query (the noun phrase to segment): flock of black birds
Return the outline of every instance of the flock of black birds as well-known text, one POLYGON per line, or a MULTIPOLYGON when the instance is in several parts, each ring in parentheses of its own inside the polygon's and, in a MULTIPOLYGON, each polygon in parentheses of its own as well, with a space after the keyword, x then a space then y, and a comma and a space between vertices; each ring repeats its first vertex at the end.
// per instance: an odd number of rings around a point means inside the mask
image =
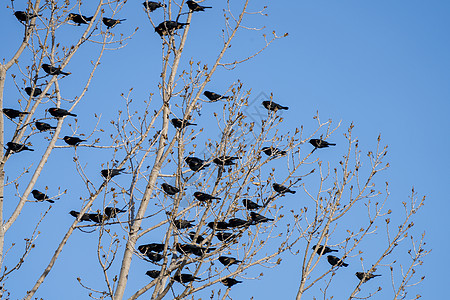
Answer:
MULTIPOLYGON (((248 199, 243 199, 242 204, 249 212, 250 217, 247 221, 239 218, 232 218, 227 221, 216 220, 207 224, 219 241, 228 243, 237 239, 247 227, 275 220, 252 211, 263 209, 265 205, 260 205, 248 199), (228 230, 235 230, 239 232, 224 232, 228 230)), ((193 244, 186 244, 176 243, 174 249, 182 255, 192 254, 200 257, 209 252, 216 250, 216 248, 204 247, 209 240, 191 230, 188 234, 193 244)), ((127 211, 113 207, 106 207, 103 212, 87 213, 81 214, 73 209, 69 214, 81 221, 89 221, 100 224, 127 211)), ((164 243, 152 243, 138 246, 138 251, 144 255, 152 262, 157 263, 163 259, 164 243)), ((155 32, 161 36, 172 35, 178 30, 189 24, 165 20, 155 27, 155 32)), ((208 167, 210 163, 196 157, 186 157, 185 161, 191 170, 196 172, 208 167)), ((239 157, 227 156, 213 158, 212 162, 222 168, 235 165, 239 157)), ((87 24, 94 18, 70 12, 67 19, 79 26, 83 24, 87 24)), ((272 158, 285 156, 288 152, 271 146, 262 148, 261 152, 272 158)), ((56 67, 48 64, 42 64, 42 69, 49 75, 55 76, 60 75, 69 76, 71 72, 63 72, 60 67, 56 67)), ((14 14, 20 22, 29 23, 31 19, 42 15, 17 10, 14 14)), ((193 196, 202 203, 208 203, 214 200, 221 200, 221 198, 202 192, 196 191, 193 196)), ((172 277, 176 282, 187 283, 201 279, 190 274, 182 274, 178 272, 172 277)), ((54 118, 62 118, 66 116, 78 116, 61 108, 54 107, 47 110, 54 118)), ((231 256, 219 256, 218 261, 227 268, 243 262, 231 256)), ((266 100, 261 103, 269 111, 288 110, 289 108, 281 105, 270 100, 266 100)), ((14 153, 20 152, 25 150, 34 151, 23 144, 8 141, 7 149, 14 153)), ((172 221, 174 226, 179 230, 191 228, 195 226, 193 221, 180 219, 172 221)), ((30 113, 4 107, 3 112, 8 118, 14 119, 30 113)), ((183 119, 173 118, 170 123, 177 129, 182 129, 188 126, 195 126, 195 124, 183 119)), ((229 99, 231 96, 225 96, 206 90, 204 94, 210 102, 229 99)), ((152 12, 159 8, 167 7, 160 2, 146 1, 142 4, 148 12, 152 12)), ((164 182, 161 186, 163 191, 169 196, 173 196, 182 191, 178 188, 164 182)), ((314 146, 314 150, 336 145, 320 139, 312 139, 308 142, 314 146)), ((126 169, 105 169, 100 172, 104 178, 108 179, 120 174, 126 169)), ((273 182, 273 190, 280 195, 287 193, 297 193, 288 187, 273 182)), ((199 12, 211 7, 200 5, 194 1, 186 1, 190 12, 199 12)), ((103 17, 102 21, 109 30, 127 19, 114 19, 103 17)), ((336 256, 328 255, 327 260, 333 266, 346 267, 349 266, 336 256)), ((52 203, 55 202, 45 194, 37 190, 33 190, 32 194, 37 201, 47 201, 52 203)), ((49 124, 36 120, 35 125, 40 132, 57 129, 49 124)), ((42 94, 42 89, 35 87, 25 87, 25 91, 29 96, 36 97, 42 94)), ((69 145, 76 146, 85 140, 75 137, 66 136, 62 139, 69 145)), ((312 247, 321 255, 337 251, 325 246, 320 245, 312 247)), ((356 276, 364 282, 379 275, 375 275, 371 273, 357 272, 356 276)), ((242 282, 230 277, 220 280, 228 288, 242 282)), ((161 272, 157 270, 150 270, 145 273, 152 278, 158 278, 161 272)))

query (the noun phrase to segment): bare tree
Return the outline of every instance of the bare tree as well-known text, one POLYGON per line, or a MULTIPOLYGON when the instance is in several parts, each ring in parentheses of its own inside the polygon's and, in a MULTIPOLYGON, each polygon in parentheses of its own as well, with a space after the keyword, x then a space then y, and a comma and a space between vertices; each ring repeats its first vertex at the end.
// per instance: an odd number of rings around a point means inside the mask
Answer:
MULTIPOLYGON (((387 207, 388 191, 376 192, 373 176, 386 168, 382 161, 387 152, 379 140, 378 150, 369 153, 370 169, 362 166, 357 140, 352 137, 352 125, 346 134, 348 149, 338 167, 324 166, 319 156, 341 124, 334 126, 331 120, 321 122, 318 114, 316 128, 307 131, 302 127, 287 131, 282 127, 284 106, 270 95, 255 104, 250 91, 241 81, 230 83, 228 90, 210 92, 207 86, 218 68, 233 69, 259 54, 274 41, 288 35, 264 37, 263 47, 246 56, 227 61, 225 56, 239 30, 261 31, 244 22, 247 15, 264 15, 265 7, 250 12, 248 0, 238 4, 224 3, 222 45, 215 61, 206 63, 193 58, 187 61, 183 55, 193 16, 208 8, 192 1, 144 2, 149 24, 161 38, 162 52, 161 82, 158 86, 160 99, 151 93, 147 101, 136 108, 132 99, 132 89, 122 96, 124 104, 111 124, 113 129, 107 132, 111 141, 104 145, 100 117, 89 135, 80 133, 74 110, 84 98, 106 50, 120 50, 136 31, 127 35, 117 34, 116 29, 123 21, 121 11, 126 1, 98 1, 92 16, 83 15, 86 5, 80 1, 28 1, 27 10, 15 15, 24 26, 23 40, 13 57, 0 66, 0 99, 4 114, 12 121, 5 144, 5 118, 0 114, 2 151, 1 174, 0 254, 4 263, 6 234, 15 222, 27 222, 18 216, 30 202, 30 193, 39 202, 51 202, 69 192, 62 187, 55 196, 47 196, 49 189, 37 191, 36 184, 54 149, 73 148, 75 169, 85 188, 81 201, 70 213, 75 218, 55 249, 48 249, 53 254, 32 287, 24 287, 25 299, 32 299, 54 267, 70 237, 74 234, 99 236, 95 244, 99 269, 103 277, 103 283, 89 281, 80 276, 77 281, 93 299, 136 299, 140 297, 185 299, 205 290, 211 293, 211 298, 226 299, 233 285, 249 279, 245 277, 246 271, 260 267, 276 267, 289 252, 303 256, 297 300, 314 286, 319 286, 324 298, 329 297, 327 289, 346 257, 360 257, 362 277, 348 298, 357 298, 364 282, 370 279, 377 267, 388 266, 391 271, 395 300, 404 297, 411 286, 416 267, 426 253, 423 239, 412 241, 411 262, 402 265, 401 274, 389 257, 407 236, 413 224, 412 217, 423 204, 413 192, 409 201, 404 201, 405 217, 394 218, 401 226, 392 231, 387 207), (75 100, 62 97, 60 82, 69 80, 71 74, 65 68, 78 50, 86 45, 97 46, 97 57, 87 57, 92 66, 75 100), (21 166, 23 172, 5 176, 5 166, 27 149, 34 150, 29 141, 43 135, 48 130, 48 144, 35 152, 40 161, 35 165, 21 166), (364 258, 364 241, 380 229, 374 225, 385 218, 387 244, 368 263, 364 258), (87 172, 85 157, 79 154, 79 148, 96 148, 111 154, 102 164, 100 185, 94 184, 100 174, 87 172), (15 88, 21 93, 20 109, 4 105, 3 96, 7 72, 14 67, 20 75, 13 75, 15 88), (339 247, 341 254, 323 274, 313 273, 325 254, 325 246, 339 247), (136 264, 148 266, 147 283, 131 290, 128 281, 136 264), (284 201, 303 189, 310 202, 298 211, 284 206, 284 201), (8 216, 3 216, 5 186, 20 200, 8 216), (69 25, 85 27, 76 42, 61 37, 60 33, 69 25), (349 216, 360 213, 363 203, 367 210, 367 221, 363 228, 348 221, 349 216), (56 145, 63 126, 71 126, 74 135, 62 138, 68 145, 56 145), (194 123, 209 109, 215 119, 203 127, 194 123), (48 113, 53 117, 39 117, 45 104, 51 104, 48 113), (259 116, 255 119, 248 110, 257 104, 259 116), (56 127, 43 121, 57 119, 56 127)), ((25 244, 25 250, 14 265, 2 266, 2 293, 9 293, 7 281, 24 263, 33 264, 28 255, 35 249, 41 223, 51 212, 52 204, 42 214, 25 244)), ((18 251, 13 245, 10 251, 18 251)))

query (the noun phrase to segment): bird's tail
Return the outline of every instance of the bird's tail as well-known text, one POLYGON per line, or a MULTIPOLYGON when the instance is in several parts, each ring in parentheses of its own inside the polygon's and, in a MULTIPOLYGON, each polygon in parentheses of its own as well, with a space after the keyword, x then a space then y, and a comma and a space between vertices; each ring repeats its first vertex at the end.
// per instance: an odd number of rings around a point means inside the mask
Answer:
POLYGON ((218 197, 213 197, 212 199, 220 200, 222 199, 218 197))
POLYGON ((203 6, 203 8, 211 8, 213 7, 203 6))
POLYGON ((120 19, 117 21, 121 22, 126 20, 128 19, 120 19))
POLYGON ((89 17, 85 17, 84 19, 87 21, 91 21, 93 18, 93 16, 89 17))
POLYGON ((338 250, 330 249, 330 252, 338 252, 338 250))
POLYGON ((288 107, 282 107, 279 109, 287 110, 290 108, 288 107))
POLYGON ((348 267, 348 264, 346 263, 342 263, 342 266, 347 267, 348 267))
POLYGON ((67 75, 66 76, 71 74, 71 72, 61 72, 63 71, 59 72, 63 75, 67 75))
POLYGON ((289 190, 288 192, 289 192, 293 194, 297 193, 296 192, 296 191, 289 190))
POLYGON ((26 148, 24 150, 34 151, 34 149, 26 148))
POLYGON ((56 202, 52 200, 47 200, 48 202, 52 203, 56 202))
POLYGON ((333 143, 328 143, 329 146, 335 146, 337 144, 333 143))
POLYGON ((181 26, 185 26, 191 24, 189 23, 177 23, 181 26))
POLYGON ((28 114, 30 113, 28 112, 20 112, 21 115, 28 114))
POLYGON ((67 114, 71 116, 77 117, 77 115, 72 113, 67 114))

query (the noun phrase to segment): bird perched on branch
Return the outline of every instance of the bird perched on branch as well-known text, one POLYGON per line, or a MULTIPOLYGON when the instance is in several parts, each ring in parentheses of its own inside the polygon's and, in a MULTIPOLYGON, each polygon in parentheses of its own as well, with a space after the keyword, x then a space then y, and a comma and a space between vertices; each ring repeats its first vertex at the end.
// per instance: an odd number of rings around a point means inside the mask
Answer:
POLYGON ((286 155, 287 152, 277 148, 270 146, 272 147, 264 147, 260 150, 264 153, 269 156, 279 157, 282 156, 286 155))
POLYGON ((190 123, 189 121, 181 119, 176 118, 172 118, 174 119, 171 119, 171 122, 174 127, 177 128, 181 129, 186 127, 187 126, 191 125, 195 126, 198 124, 190 123))
POLYGON ((198 191, 194 193, 194 197, 198 200, 202 202, 207 201, 214 200, 212 199, 221 200, 221 198, 217 197, 215 197, 211 195, 201 192, 198 192, 198 191))
POLYGON ((217 230, 224 230, 228 229, 228 225, 230 225, 226 222, 221 221, 217 221, 215 222, 209 222, 207 225, 209 228, 217 230))
POLYGON ((311 248, 314 250, 316 250, 317 247, 317 254, 321 254, 322 255, 333 252, 338 252, 338 250, 334 250, 330 248, 327 246, 320 245, 316 245, 311 248))
POLYGON ((277 112, 275 111, 282 110, 288 110, 289 108, 290 107, 286 107, 271 101, 266 101, 268 100, 264 101, 263 100, 262 104, 267 110, 277 112))
POLYGON ((181 191, 180 190, 176 187, 169 185, 171 184, 163 183, 161 186, 165 193, 172 196, 181 191))
POLYGON ((197 256, 202 256, 206 253, 216 250, 216 248, 211 248, 201 247, 196 245, 188 244, 184 244, 176 243, 175 246, 175 248, 179 253, 184 254, 193 254, 197 256))
POLYGON ((243 199, 242 202, 246 209, 250 210, 254 210, 257 209, 262 208, 262 206, 248 199, 243 199))
MULTIPOLYGON (((80 221, 90 221, 90 218, 88 214, 82 214, 80 218, 80 221)), ((68 213, 77 219, 80 214, 80 212, 78 212, 73 210, 68 213)))
POLYGON ((100 213, 98 212, 94 213, 89 213, 88 216, 90 220, 91 221, 95 223, 101 224, 105 220, 107 219, 100 213))
POLYGON ((238 264, 242 262, 234 258, 234 257, 221 256, 217 259, 225 266, 229 266, 234 264, 238 264))
POLYGON ((55 129, 57 128, 50 125, 50 124, 38 121, 36 121, 35 124, 36 127, 40 132, 49 130, 55 129))
MULTIPOLYGON (((367 272, 368 273, 360 272, 356 272, 355 274, 359 280, 360 280, 364 283, 371 279, 375 277, 382 276, 379 274, 374 274, 367 272)), ((377 270, 375 269, 372 271, 374 272, 377 270)))
POLYGON ((82 24, 87 24, 94 18, 92 17, 87 17, 83 15, 74 13, 69 13, 67 20, 70 20, 77 24, 79 26, 82 24))
POLYGON ((32 193, 34 198, 38 201, 47 201, 51 203, 54 203, 54 201, 50 199, 47 195, 35 189, 30 193, 32 193))
POLYGON ((238 283, 242 283, 242 281, 239 281, 235 279, 231 278, 226 278, 220 281, 222 282, 222 283, 229 288, 230 288, 236 284, 238 283))
POLYGON ((85 140, 81 139, 77 137, 73 137, 65 136, 63 139, 68 145, 73 146, 77 146, 82 142, 87 140, 85 140))
MULTIPOLYGON (((34 92, 32 88, 33 87, 27 87, 24 89, 26 93, 30 96, 36 97, 40 95, 41 93, 42 95, 42 90, 40 88, 36 87, 34 88, 34 92)), ((51 95, 47 93, 45 95, 49 96, 51 95)))
POLYGON ((15 12, 14 13, 15 17, 20 21, 26 23, 33 18, 34 18, 38 16, 43 16, 41 15, 30 13, 28 13, 24 11, 17 11, 15 12))
POLYGON ((49 108, 48 111, 53 117, 57 118, 61 118, 67 116, 72 116, 77 117, 77 115, 69 112, 66 110, 61 108, 57 108, 56 107, 52 108, 49 108))
POLYGON ((237 239, 237 235, 231 234, 233 233, 223 232, 218 232, 217 231, 216 236, 219 240, 220 241, 230 241, 235 239, 236 237, 237 239))
POLYGON ((195 2, 195 1, 190 0, 186 2, 186 3, 191 11, 193 12, 204 11, 205 8, 211 8, 213 7, 203 6, 202 6, 195 2))
POLYGON ((107 26, 107 30, 108 29, 115 27, 116 25, 122 23, 120 22, 127 20, 125 19, 113 19, 105 17, 102 18, 103 23, 107 26))
POLYGON ((5 145, 7 145, 7 149, 15 153, 17 153, 26 150, 30 151, 34 151, 34 150, 27 147, 26 145, 13 142, 9 142, 5 145))
POLYGON ((160 243, 152 243, 148 244, 141 245, 138 247, 138 251, 143 254, 146 255, 146 253, 151 251, 158 252, 162 252, 164 249, 164 244, 160 243))
POLYGON ((13 119, 23 115, 29 114, 29 112, 24 112, 17 110, 9 108, 3 108, 2 110, 5 115, 11 119, 13 119))
POLYGON ((163 4, 159 2, 150 1, 146 1, 142 3, 145 8, 146 9, 150 12, 152 12, 158 8, 162 7, 166 7, 166 4, 163 4))
POLYGON ((51 65, 47 64, 42 64, 42 68, 47 74, 52 75, 69 75, 72 73, 68 72, 63 72, 61 69, 61 67, 55 67, 51 65))
POLYGON ((250 213, 253 224, 257 225, 256 224, 270 221, 274 221, 274 219, 268 218, 264 216, 254 212, 252 212, 250 213))
POLYGON ((281 194, 290 193, 294 194, 297 192, 292 190, 291 190, 287 187, 277 183, 273 183, 273 188, 277 193, 281 194))
POLYGON ((190 221, 181 219, 177 220, 174 220, 173 222, 176 228, 179 229, 184 229, 194 227, 194 225, 192 224, 194 221, 195 220, 190 221))
POLYGON ((192 231, 193 232, 189 232, 189 236, 192 242, 195 243, 199 244, 203 242, 206 239, 203 236, 199 235, 198 235, 196 239, 195 237, 196 233, 192 231))
POLYGON ((321 139, 310 139, 309 143, 310 143, 316 148, 325 148, 330 146, 334 146, 337 144, 333 143, 330 143, 321 139))
POLYGON ((120 213, 122 213, 126 212, 126 210, 122 210, 114 207, 106 207, 104 210, 104 214, 107 219, 114 218, 120 213))
POLYGON ((196 277, 190 274, 181 274, 177 273, 179 274, 175 274, 173 278, 176 281, 182 283, 188 283, 197 280, 201 280, 201 278, 196 277))
POLYGON ((219 156, 221 157, 214 158, 213 161, 216 165, 221 166, 228 166, 237 164, 233 161, 240 158, 239 157, 225 156, 219 156))
POLYGON ((251 222, 247 221, 248 220, 243 220, 239 218, 233 218, 229 220, 228 221, 228 227, 233 228, 237 228, 242 227, 249 226, 251 222))
POLYGON ((349 264, 342 262, 340 258, 337 257, 332 255, 328 255, 327 258, 328 262, 333 266, 340 266, 347 267, 348 265, 349 264))
POLYGON ((152 252, 148 252, 144 255, 148 256, 146 257, 153 262, 157 262, 163 259, 164 257, 165 256, 159 253, 152 252))
POLYGON ((203 94, 212 102, 214 102, 223 99, 227 99, 231 97, 229 96, 225 96, 218 94, 214 92, 209 91, 205 91, 203 94))
POLYGON ((204 168, 209 166, 211 164, 207 164, 204 160, 194 157, 186 157, 185 160, 191 170, 196 171, 198 171, 204 168))
POLYGON ((113 177, 122 174, 120 173, 126 169, 124 168, 120 168, 122 169, 104 169, 100 171, 101 175, 105 178, 111 178, 113 177))
POLYGON ((146 272, 146 276, 147 275, 152 278, 155 279, 159 277, 160 273, 160 271, 156 270, 150 270, 146 272))
POLYGON ((156 27, 155 28, 155 32, 157 32, 161 37, 165 35, 173 35, 175 31, 176 30, 181 29, 185 26, 190 24, 188 23, 180 23, 176 21, 165 21, 161 23, 156 27))

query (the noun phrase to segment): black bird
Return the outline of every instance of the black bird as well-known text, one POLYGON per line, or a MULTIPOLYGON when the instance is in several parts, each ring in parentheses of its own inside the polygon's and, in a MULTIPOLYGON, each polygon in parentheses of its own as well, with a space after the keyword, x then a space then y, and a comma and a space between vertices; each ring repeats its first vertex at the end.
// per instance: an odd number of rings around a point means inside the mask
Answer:
POLYGON ((194 197, 198 200, 202 202, 207 201, 213 200, 214 199, 221 200, 221 198, 217 197, 215 197, 211 195, 201 192, 198 192, 198 191, 194 193, 194 197))
POLYGON ((254 225, 255 224, 271 221, 274 221, 274 219, 268 218, 264 216, 254 212, 251 212, 250 214, 254 225))
POLYGON ((115 218, 119 213, 123 213, 127 211, 126 210, 122 210, 114 207, 106 207, 104 210, 105 217, 108 219, 113 218, 115 218))
POLYGON ((226 278, 220 281, 222 282, 222 283, 229 288, 230 288, 234 285, 238 283, 242 283, 242 281, 239 281, 235 279, 231 278, 226 278))
POLYGON ((152 252, 147 252, 145 255, 153 262, 157 262, 163 259, 164 257, 164 255, 158 253, 152 252))
MULTIPOLYGON (((33 89, 31 87, 27 87, 24 89, 26 93, 30 96, 36 97, 40 95, 41 93, 42 95, 42 90, 40 88, 36 87, 35 87, 33 92, 33 89)), ((47 96, 51 95, 47 93, 46 93, 47 96)))
POLYGON ((191 11, 195 12, 200 11, 204 11, 205 8, 211 8, 213 7, 203 6, 202 6, 195 2, 195 1, 190 0, 186 2, 186 3, 191 11))
POLYGON ((199 235, 198 235, 196 239, 195 237, 196 233, 192 231, 193 232, 189 232, 189 236, 192 242, 195 243, 199 244, 203 242, 206 239, 203 236, 199 235))
POLYGON ((190 221, 181 219, 177 220, 175 220, 173 221, 176 228, 179 229, 184 229, 194 227, 194 224, 191 224, 195 221, 194 220, 190 221))
POLYGON ((241 263, 243 261, 240 261, 232 257, 222 256, 221 256, 217 259, 225 266, 229 266, 235 264, 241 263))
POLYGON ((145 255, 149 252, 151 251, 158 252, 162 252, 164 249, 164 244, 160 243, 149 243, 151 244, 140 245, 138 248, 139 252, 145 255))
POLYGON ((287 110, 290 108, 282 106, 281 105, 271 101, 266 101, 268 100, 264 101, 263 100, 262 104, 267 110, 272 111, 283 110, 287 110))
POLYGON ((230 241, 235 239, 238 236, 231 233, 225 232, 218 232, 217 231, 216 236, 220 241, 230 241))
POLYGON ((216 165, 221 166, 228 166, 237 164, 233 161, 240 158, 239 157, 225 156, 219 156, 221 157, 214 158, 213 161, 216 165))
POLYGON ((248 199, 243 199, 242 202, 246 209, 251 210, 253 210, 258 209, 264 207, 260 205, 259 205, 256 203, 248 199))
POLYGON ((87 24, 94 18, 92 17, 87 17, 83 15, 73 13, 69 13, 67 19, 72 21, 78 25, 79 26, 82 24, 87 24))
MULTIPOLYGON (((376 274, 360 272, 356 272, 355 274, 359 280, 360 280, 364 283, 371 279, 375 277, 381 276, 380 274, 376 274)), ((376 269, 373 270, 376 271, 376 269)))
POLYGON ((114 19, 103 17, 102 22, 107 26, 107 30, 108 29, 112 28, 118 24, 122 23, 120 22, 127 20, 125 19, 114 19))
POLYGON ((277 183, 273 183, 273 188, 277 193, 281 194, 290 193, 294 194, 297 192, 289 189, 289 188, 277 183))
POLYGON ((179 274, 175 274, 173 278, 176 281, 182 283, 188 283, 197 280, 201 280, 201 278, 196 277, 190 274, 181 274, 177 273, 179 274))
POLYGON ((5 115, 11 119, 13 119, 23 115, 29 114, 29 112, 23 112, 13 109, 7 108, 2 109, 2 110, 5 115))
MULTIPOLYGON (((84 214, 80 217, 80 221, 90 221, 89 215, 88 214, 84 214)), ((80 212, 78 212, 73 210, 68 213, 77 219, 80 214, 80 212)))
POLYGON ((204 168, 209 166, 211 164, 207 164, 204 160, 194 157, 186 157, 185 160, 191 170, 196 171, 198 171, 204 168))
POLYGON ((163 189, 166 194, 167 192, 167 194, 172 196, 179 192, 181 192, 179 191, 181 190, 176 187, 170 185, 166 183, 162 183, 164 184, 161 184, 162 188, 163 189))
POLYGON ((158 8, 162 7, 166 7, 166 5, 159 2, 150 1, 146 1, 142 3, 145 8, 150 12, 152 12, 158 8))
POLYGON ((327 246, 320 245, 316 245, 311 248, 314 250, 317 248, 317 254, 321 254, 322 255, 333 252, 338 252, 338 250, 334 250, 330 248, 327 246))
POLYGON ((55 129, 57 128, 50 125, 50 124, 38 121, 36 121, 35 124, 36 128, 40 131, 42 132, 43 131, 52 130, 50 129, 55 129))
POLYGON ((34 198, 38 201, 47 201, 51 203, 54 203, 54 201, 50 199, 47 195, 35 189, 32 192, 34 198))
POLYGON ((87 214, 91 222, 92 221, 96 223, 101 223, 105 220, 106 220, 103 215, 98 212, 94 213, 91 213, 87 214))
POLYGON ((206 253, 216 250, 216 248, 209 248, 201 247, 196 245, 188 244, 184 244, 176 243, 175 246, 175 248, 179 253, 184 254, 193 254, 197 256, 202 256, 206 253))
POLYGON ((327 258, 328 262, 333 266, 342 266, 347 267, 348 265, 349 264, 342 262, 344 261, 340 261, 340 258, 337 257, 332 255, 328 255, 327 258))
POLYGON ((270 146, 272 147, 264 147, 260 150, 264 153, 269 156, 272 156, 277 157, 286 155, 287 152, 277 148, 270 146))
POLYGON ((216 221, 218 222, 209 222, 207 225, 209 228, 217 230, 225 230, 227 229, 229 224, 226 222, 220 221, 216 221))
POLYGON ((57 118, 61 118, 65 116, 72 116, 77 117, 77 115, 69 112, 67 110, 60 108, 52 107, 54 108, 49 108, 48 111, 53 117, 57 118))
POLYGON ((7 149, 11 151, 17 153, 26 150, 30 151, 34 151, 34 150, 27 147, 26 145, 13 142, 8 142, 7 145, 7 149))
POLYGON ((225 96, 218 94, 214 92, 209 91, 205 91, 203 94, 212 102, 214 102, 223 99, 227 99, 231 97, 229 96, 225 96))
POLYGON ((87 140, 85 140, 81 139, 77 137, 72 137, 66 136, 62 139, 69 145, 73 146, 77 146, 82 142, 87 140))
POLYGON ((228 221, 228 226, 231 228, 235 228, 244 227, 250 225, 250 222, 246 220, 244 220, 237 218, 233 218, 228 221))
POLYGON ((42 64, 42 68, 47 74, 52 75, 69 75, 72 73, 68 72, 63 72, 60 67, 55 67, 48 64, 42 64))
POLYGON ((105 178, 111 178, 113 177, 122 174, 120 173, 126 169, 124 168, 120 168, 122 169, 104 169, 100 171, 101 175, 105 178))
POLYGON ((190 123, 189 121, 181 119, 176 118, 172 118, 174 119, 171 119, 171 122, 174 127, 177 128, 181 129, 186 127, 187 126, 192 125, 196 125, 198 124, 190 123))
POLYGON ((176 21, 165 21, 161 23, 156 27, 155 28, 155 32, 157 32, 161 37, 165 35, 170 35, 174 34, 174 31, 180 29, 182 29, 185 25, 189 25, 189 23, 180 23, 176 21))
POLYGON ((330 143, 321 139, 310 139, 309 143, 310 143, 316 148, 325 148, 330 146, 334 146, 337 144, 333 143, 330 143))
POLYGON ((146 272, 146 276, 147 275, 152 278, 155 279, 159 277, 160 273, 160 271, 156 270, 150 270, 146 272))
POLYGON ((17 11, 13 13, 17 19, 22 22, 27 22, 33 18, 34 18, 38 16, 42 16, 37 14, 28 13, 24 11, 17 11))

